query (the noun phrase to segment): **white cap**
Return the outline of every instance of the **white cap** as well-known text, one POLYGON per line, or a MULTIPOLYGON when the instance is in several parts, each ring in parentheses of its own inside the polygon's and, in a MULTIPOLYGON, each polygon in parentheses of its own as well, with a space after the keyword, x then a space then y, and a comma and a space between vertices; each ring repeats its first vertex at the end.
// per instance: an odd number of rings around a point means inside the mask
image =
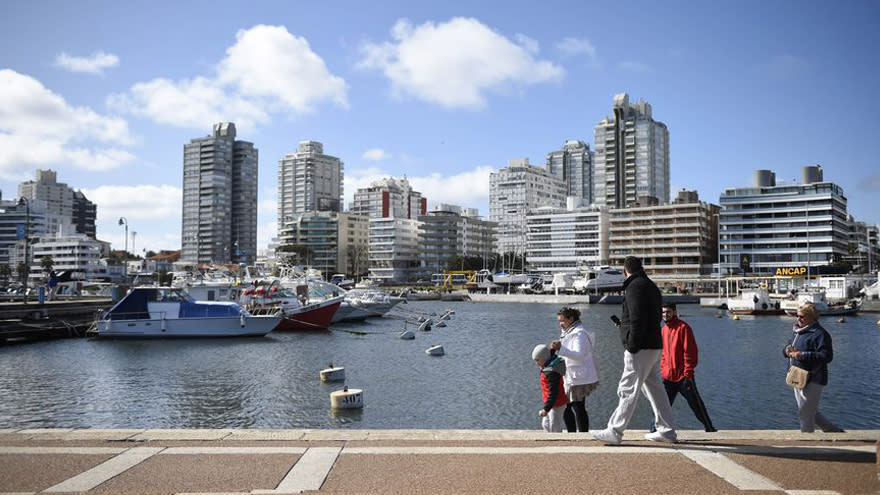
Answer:
POLYGON ((535 346, 532 352, 532 360, 540 360, 544 361, 549 358, 551 353, 549 347, 543 344, 535 346))

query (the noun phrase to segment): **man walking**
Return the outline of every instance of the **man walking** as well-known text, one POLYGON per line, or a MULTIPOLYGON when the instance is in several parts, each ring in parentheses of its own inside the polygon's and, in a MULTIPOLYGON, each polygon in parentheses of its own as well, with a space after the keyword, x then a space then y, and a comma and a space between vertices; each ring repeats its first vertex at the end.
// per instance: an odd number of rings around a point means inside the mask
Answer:
MULTIPOLYGON (((684 396, 696 417, 703 425, 706 432, 716 432, 703 401, 697 389, 694 374, 694 370, 698 363, 698 349, 691 327, 678 317, 677 308, 674 303, 665 303, 663 307, 662 315, 665 322, 662 331, 662 355, 660 364, 661 374, 671 407, 678 393, 684 396)), ((653 424, 651 431, 655 431, 653 424)))
POLYGON ((645 438, 652 441, 673 443, 677 441, 677 435, 672 424, 672 414, 669 400, 661 381, 659 365, 662 351, 661 325, 662 297, 658 288, 648 277, 639 258, 628 256, 624 262, 624 296, 620 325, 620 334, 624 349, 624 368, 618 387, 619 404, 609 419, 607 428, 594 433, 595 438, 607 444, 620 444, 625 430, 637 406, 639 389, 647 397, 654 413, 657 431, 647 434, 645 438))

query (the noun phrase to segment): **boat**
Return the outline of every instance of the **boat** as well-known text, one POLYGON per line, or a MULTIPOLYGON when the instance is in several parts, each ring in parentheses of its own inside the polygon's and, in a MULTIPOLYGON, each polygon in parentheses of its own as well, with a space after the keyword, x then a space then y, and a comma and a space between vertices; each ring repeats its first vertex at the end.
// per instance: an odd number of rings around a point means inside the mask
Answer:
POLYGON ((811 304, 816 308, 821 316, 839 316, 856 314, 859 309, 858 303, 854 301, 836 304, 829 303, 826 298, 826 294, 824 290, 805 290, 795 294, 793 299, 782 301, 781 308, 789 315, 796 315, 798 307, 804 304, 811 304))
POLYGON ((348 290, 354 288, 355 284, 355 281, 346 277, 344 274, 333 274, 330 279, 330 283, 338 286, 343 289, 348 290))
POLYGON ((329 328, 336 313, 344 299, 344 295, 322 295, 310 294, 311 281, 305 281, 294 289, 289 286, 284 286, 278 279, 264 282, 258 282, 242 292, 242 301, 247 308, 259 314, 280 312, 282 318, 275 329, 280 331, 297 330, 325 330, 329 328))
POLYGON ((196 301, 182 289, 170 287, 135 287, 112 308, 98 317, 95 331, 97 336, 114 338, 129 337, 141 338, 220 337, 264 336, 273 330, 282 319, 279 314, 253 315, 235 302, 196 301))
POLYGON ((772 300, 767 289, 762 287, 750 288, 743 289, 737 297, 727 299, 727 306, 730 313, 736 314, 759 315, 779 315, 785 313, 782 309, 779 301, 772 300))
POLYGON ((606 266, 593 267, 585 271, 583 279, 577 280, 573 283, 575 289, 585 293, 593 292, 592 293, 616 291, 622 291, 625 277, 622 271, 618 269, 606 266))

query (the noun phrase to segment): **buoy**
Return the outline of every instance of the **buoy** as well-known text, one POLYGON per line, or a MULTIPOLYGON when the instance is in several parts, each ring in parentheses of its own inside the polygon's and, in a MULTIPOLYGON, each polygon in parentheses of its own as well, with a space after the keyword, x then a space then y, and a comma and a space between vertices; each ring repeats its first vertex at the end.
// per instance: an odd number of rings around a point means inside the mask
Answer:
POLYGON ((345 367, 333 367, 331 362, 328 368, 321 370, 320 372, 321 382, 326 382, 345 381, 345 367))
POLYGON ((839 323, 844 323, 846 321, 844 317, 840 317, 838 320, 839 323))
POLYGON ((399 336, 400 339, 407 340, 411 340, 415 339, 415 333, 409 330, 404 330, 406 331, 401 332, 399 336))
POLYGON ((445 327, 447 326, 445 322, 441 320, 436 326, 439 327, 445 327))
POLYGON ((732 318, 732 320, 737 321, 740 319, 738 315, 734 315, 732 318))
POLYGON ((878 326, 880 326, 880 320, 878 320, 877 323, 878 326))
POLYGON ((420 324, 419 329, 421 331, 431 331, 431 320, 427 320, 420 324))
POLYGON ((427 355, 436 356, 443 356, 445 353, 444 349, 442 345, 436 345, 431 347, 430 347, 425 351, 427 355))
POLYGON ((342 389, 330 393, 331 408, 336 409, 354 409, 363 408, 364 406, 363 390, 359 389, 350 389, 346 386, 342 389))
POLYGON ((419 316, 417 320, 419 322, 423 322, 427 321, 427 318, 423 316, 419 316))

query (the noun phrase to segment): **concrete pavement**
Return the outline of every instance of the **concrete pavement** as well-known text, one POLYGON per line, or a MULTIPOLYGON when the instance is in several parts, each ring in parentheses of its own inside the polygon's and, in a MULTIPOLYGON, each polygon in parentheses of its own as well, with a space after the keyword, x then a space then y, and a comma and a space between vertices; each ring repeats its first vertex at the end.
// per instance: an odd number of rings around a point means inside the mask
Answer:
POLYGON ((680 431, 678 444, 659 444, 643 440, 644 431, 628 431, 621 446, 604 446, 586 434, 547 434, 536 431, 492 430, 200 430, 0 429, 0 493, 109 494, 275 494, 298 493, 333 494, 435 494, 538 493, 547 491, 556 494, 613 493, 692 494, 771 494, 816 495, 880 493, 878 451, 879 430, 807 434, 791 431, 728 430, 715 433, 680 431))

